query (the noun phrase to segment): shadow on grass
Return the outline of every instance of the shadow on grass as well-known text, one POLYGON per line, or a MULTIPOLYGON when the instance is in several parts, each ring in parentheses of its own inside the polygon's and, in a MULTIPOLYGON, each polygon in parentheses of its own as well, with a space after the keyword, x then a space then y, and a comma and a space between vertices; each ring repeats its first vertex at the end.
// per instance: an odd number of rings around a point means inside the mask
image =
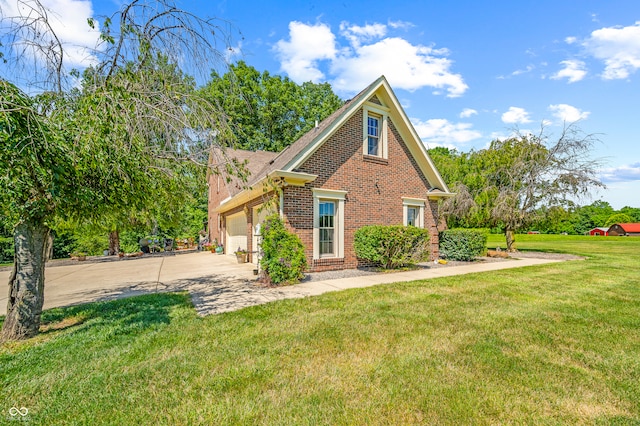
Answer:
POLYGON ((63 330, 80 329, 83 324, 91 327, 100 325, 108 327, 113 334, 128 334, 141 331, 158 325, 169 324, 171 317, 171 311, 181 306, 188 308, 193 308, 186 292, 178 293, 161 293, 150 295, 145 295, 116 300, 90 303, 46 310, 42 313, 41 334, 45 335, 63 330))

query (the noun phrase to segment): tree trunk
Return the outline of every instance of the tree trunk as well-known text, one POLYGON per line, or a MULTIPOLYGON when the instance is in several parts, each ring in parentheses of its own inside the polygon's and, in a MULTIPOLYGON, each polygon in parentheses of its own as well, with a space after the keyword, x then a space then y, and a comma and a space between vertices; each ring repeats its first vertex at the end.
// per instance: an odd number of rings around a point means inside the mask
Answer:
POLYGON ((119 236, 119 232, 118 230, 114 230, 109 232, 109 255, 118 255, 119 251, 120 251, 119 236))
POLYGON ((47 243, 50 229, 41 221, 31 220, 18 225, 14 232, 14 241, 15 251, 13 268, 9 282, 9 297, 6 317, 0 335, 0 341, 25 339, 35 336, 39 331, 42 310, 44 299, 44 275, 47 243))
POLYGON ((514 252, 517 250, 516 248, 514 232, 512 229, 507 228, 505 232, 507 248, 508 253, 509 252, 514 252))

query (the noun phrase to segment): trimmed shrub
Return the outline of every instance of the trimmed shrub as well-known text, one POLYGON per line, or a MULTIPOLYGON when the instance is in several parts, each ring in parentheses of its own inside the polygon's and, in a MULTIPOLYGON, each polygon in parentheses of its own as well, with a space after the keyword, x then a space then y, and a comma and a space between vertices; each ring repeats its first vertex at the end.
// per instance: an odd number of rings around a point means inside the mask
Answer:
POLYGON ((486 233, 477 230, 457 229, 453 229, 440 232, 439 237, 439 246, 440 256, 445 259, 463 261, 469 261, 485 253, 486 249, 487 236, 486 233))
POLYGON ((370 225, 358 229, 354 235, 354 250, 358 258, 386 268, 391 269, 413 264, 429 259, 430 236, 428 230, 411 226, 393 225, 389 226, 379 225, 370 225))
POLYGON ((307 268, 307 264, 303 245, 299 237, 295 234, 288 231, 279 216, 277 214, 267 217, 262 225, 261 230, 262 239, 261 246, 263 254, 260 263, 267 280, 274 284, 292 284, 300 281, 304 276, 303 272, 307 268))

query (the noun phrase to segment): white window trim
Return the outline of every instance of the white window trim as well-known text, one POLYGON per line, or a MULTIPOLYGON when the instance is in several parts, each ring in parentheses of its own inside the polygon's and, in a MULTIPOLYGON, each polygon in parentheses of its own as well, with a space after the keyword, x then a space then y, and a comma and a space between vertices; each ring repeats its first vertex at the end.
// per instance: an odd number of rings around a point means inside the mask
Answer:
POLYGON ((416 227, 423 228, 425 227, 424 220, 424 211, 426 203, 425 199, 414 198, 406 197, 402 197, 403 203, 403 225, 407 227, 408 215, 408 207, 415 207, 419 208, 419 213, 416 222, 416 227))
POLYGON ((320 200, 335 201, 337 205, 334 221, 334 225, 336 242, 336 252, 334 257, 321 256, 324 258, 344 258, 344 204, 346 197, 347 191, 320 189, 313 188, 313 251, 313 259, 321 259, 320 254, 319 209, 320 200))
POLYGON ((365 104, 363 107, 363 155, 367 156, 371 156, 368 152, 368 118, 370 113, 380 118, 380 135, 379 140, 380 148, 381 155, 374 156, 376 157, 386 159, 388 158, 388 119, 389 109, 375 104, 365 104))

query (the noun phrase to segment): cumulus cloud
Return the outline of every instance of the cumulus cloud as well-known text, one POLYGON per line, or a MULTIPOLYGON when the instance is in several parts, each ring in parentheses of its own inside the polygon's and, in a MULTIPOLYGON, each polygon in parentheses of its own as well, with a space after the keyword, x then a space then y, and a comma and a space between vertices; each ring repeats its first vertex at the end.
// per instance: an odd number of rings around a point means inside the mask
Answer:
POLYGON ((619 166, 614 168, 607 168, 600 171, 600 178, 604 183, 625 182, 640 181, 640 162, 631 164, 619 166))
POLYGON ((465 108, 460 114, 460 118, 467 118, 478 114, 478 112, 474 109, 469 108, 465 108))
POLYGON ((450 54, 447 49, 437 49, 432 46, 415 45, 402 38, 388 36, 389 29, 406 28, 408 23, 353 25, 346 22, 341 23, 338 34, 346 43, 338 43, 337 37, 327 25, 321 23, 313 25, 293 21, 289 26, 289 41, 281 40, 274 47, 276 53, 281 62, 281 68, 295 81, 299 83, 310 80, 318 82, 325 77, 325 72, 321 71, 321 65, 330 75, 331 82, 335 90, 343 92, 353 92, 361 89, 381 75, 385 75, 393 87, 411 91, 426 87, 432 87, 436 93, 445 93, 449 97, 460 97, 468 88, 461 75, 451 72, 453 62, 446 57, 450 54))
POLYGON ((585 62, 578 60, 566 60, 559 63, 565 67, 559 71, 555 74, 550 77, 557 80, 564 78, 568 78, 568 83, 573 83, 582 80, 586 76, 587 72, 585 69, 585 62))
POLYGON ((618 26, 601 28, 592 32, 590 36, 583 42, 583 46, 590 55, 604 62, 605 66, 602 76, 606 80, 617 79, 624 79, 637 70, 640 66, 640 20, 633 25, 622 27, 618 26))
POLYGON ((387 31, 387 26, 382 24, 373 24, 362 26, 350 25, 346 22, 342 22, 340 25, 340 31, 342 36, 349 40, 352 46, 359 47, 362 43, 386 36, 387 31))
POLYGON ((532 121, 529 117, 529 113, 525 109, 511 106, 508 111, 502 114, 501 118, 504 123, 511 124, 522 124, 529 123, 532 121))
POLYGON ((424 121, 413 118, 411 120, 420 138, 426 143, 433 145, 444 146, 463 145, 471 141, 482 137, 482 133, 472 129, 471 123, 452 123, 445 119, 431 119, 424 121))
POLYGON ((309 81, 318 82, 325 78, 324 74, 318 67, 318 61, 326 59, 332 59, 336 56, 335 37, 328 25, 322 24, 310 25, 295 21, 289 23, 290 41, 279 40, 274 48, 277 55, 281 61, 281 66, 293 80, 299 83, 309 81))
POLYGON ((582 111, 575 107, 567 104, 558 104, 554 105, 550 105, 548 108, 552 113, 555 118, 562 122, 572 123, 581 120, 586 119, 590 114, 590 112, 582 111))
MULTIPOLYGON (((91 49, 95 48, 99 39, 99 28, 91 29, 87 23, 87 19, 93 16, 92 2, 88 0, 41 0, 41 4, 47 9, 49 24, 65 49, 64 66, 74 68, 84 68, 95 63, 98 59, 91 53, 91 49)), ((0 0, 0 8, 4 17, 25 15, 30 13, 33 8, 24 4, 19 5, 15 0, 0 0)), ((42 42, 47 42, 46 36, 43 35, 42 42)))

